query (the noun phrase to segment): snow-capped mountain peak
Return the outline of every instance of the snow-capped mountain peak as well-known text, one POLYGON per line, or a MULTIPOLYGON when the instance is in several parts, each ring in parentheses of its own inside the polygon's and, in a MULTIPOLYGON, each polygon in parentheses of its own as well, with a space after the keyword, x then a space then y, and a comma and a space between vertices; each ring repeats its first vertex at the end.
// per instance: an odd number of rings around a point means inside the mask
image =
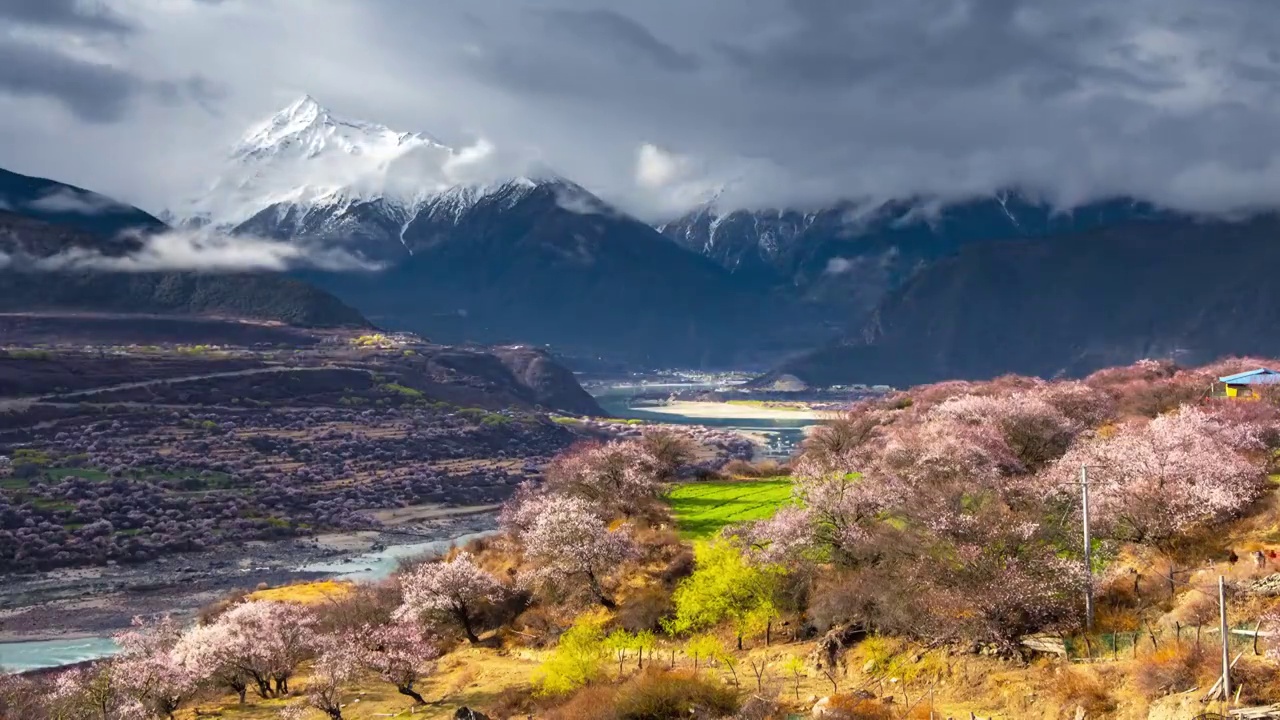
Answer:
POLYGON ((199 196, 180 206, 173 214, 195 223, 234 228, 265 211, 341 213, 362 202, 377 202, 399 217, 413 217, 421 207, 439 198, 452 206, 472 202, 497 188, 546 182, 541 173, 534 181, 512 167, 500 167, 501 158, 493 147, 482 141, 457 151, 425 133, 394 130, 382 124, 340 117, 306 94, 253 127, 230 149, 222 171, 199 196))
POLYGON ((392 155, 418 146, 433 146, 446 149, 438 140, 424 133, 399 132, 379 124, 337 117, 309 95, 304 95, 264 122, 252 128, 230 153, 233 159, 250 160, 272 159, 286 155, 314 158, 328 152, 367 156, 392 155))
POLYGON ((483 139, 455 150, 425 133, 394 130, 385 125, 338 116, 307 94, 252 127, 228 150, 221 172, 203 192, 168 215, 183 225, 206 226, 303 242, 340 243, 377 258, 393 258, 463 222, 476 207, 499 211, 513 207, 539 189, 550 185, 557 202, 581 212, 596 211, 597 201, 586 191, 550 172, 505 154, 483 139))

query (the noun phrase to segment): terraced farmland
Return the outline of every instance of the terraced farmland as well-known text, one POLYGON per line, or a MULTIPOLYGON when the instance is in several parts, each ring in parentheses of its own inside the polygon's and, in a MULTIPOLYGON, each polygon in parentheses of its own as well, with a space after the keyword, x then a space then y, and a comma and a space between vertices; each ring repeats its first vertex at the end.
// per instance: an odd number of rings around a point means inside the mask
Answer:
POLYGON ((712 536, 725 526, 736 523, 767 518, 791 499, 792 483, 787 477, 758 480, 741 480, 680 483, 665 496, 673 510, 680 536, 685 539, 699 539, 712 536))

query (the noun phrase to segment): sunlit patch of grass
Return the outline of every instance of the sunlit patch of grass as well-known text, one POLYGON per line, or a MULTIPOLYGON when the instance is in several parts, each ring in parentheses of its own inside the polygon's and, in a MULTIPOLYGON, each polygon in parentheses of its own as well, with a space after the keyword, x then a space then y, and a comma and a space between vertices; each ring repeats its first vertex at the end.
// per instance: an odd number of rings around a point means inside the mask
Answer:
POLYGON ((769 518, 792 498, 792 481, 784 477, 759 480, 696 482, 677 484, 667 495, 665 499, 671 507, 682 539, 700 539, 710 537, 729 524, 769 518))

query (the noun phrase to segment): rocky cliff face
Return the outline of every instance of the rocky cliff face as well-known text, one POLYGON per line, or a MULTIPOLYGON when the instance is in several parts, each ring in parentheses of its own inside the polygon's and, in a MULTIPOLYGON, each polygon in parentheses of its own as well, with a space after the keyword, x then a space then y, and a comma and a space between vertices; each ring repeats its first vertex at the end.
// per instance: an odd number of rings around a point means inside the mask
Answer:
POLYGON ((601 416, 606 414, 593 397, 584 390, 570 371, 555 361, 547 352, 534 348, 515 346, 493 348, 492 352, 507 366, 520 383, 532 391, 537 404, 576 415, 601 416))

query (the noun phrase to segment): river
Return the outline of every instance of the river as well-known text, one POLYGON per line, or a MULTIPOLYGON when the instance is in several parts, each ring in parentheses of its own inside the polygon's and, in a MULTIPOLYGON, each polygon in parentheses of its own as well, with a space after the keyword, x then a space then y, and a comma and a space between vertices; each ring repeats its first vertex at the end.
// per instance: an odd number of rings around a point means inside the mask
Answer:
MULTIPOLYGON (((0 643, 0 669, 7 671, 24 671, 55 667, 106 657, 118 651, 118 646, 108 637, 88 637, 77 639, 0 643)), ((490 535, 493 531, 466 534, 455 538, 419 543, 393 545, 379 551, 353 556, 339 561, 308 564, 297 568, 298 572, 331 572, 336 579, 355 581, 374 581, 383 579, 391 575, 403 559, 420 555, 442 553, 453 544, 462 544, 474 539, 490 535)))
POLYGON ((597 403, 611 416, 626 419, 637 419, 662 423, 696 425, 743 431, 766 441, 759 453, 761 457, 779 459, 789 457, 796 451, 803 440, 807 429, 819 422, 807 417, 793 419, 776 417, 764 418, 753 418, 751 406, 731 406, 736 410, 740 410, 740 415, 729 417, 692 417, 679 414, 655 412, 634 404, 634 393, 641 390, 684 389, 710 389, 716 387, 711 385, 674 384, 616 387, 596 394, 597 403))
MULTIPOLYGON (((603 408, 615 417, 675 424, 700 425, 745 431, 767 439, 762 454, 766 457, 788 457, 803 439, 806 428, 816 423, 813 419, 752 418, 750 406, 742 406, 742 417, 694 418, 676 414, 657 413, 633 406, 634 396, 641 392, 699 389, 709 389, 715 386, 686 383, 662 385, 620 385, 598 391, 597 399, 603 408)), ((23 671, 54 667, 105 657, 119 650, 110 638, 88 637, 89 638, 7 643, 0 643, 0 669, 7 671, 23 671)), ((491 531, 464 535, 458 538, 411 544, 393 545, 383 550, 351 557, 342 561, 310 564, 296 568, 303 572, 333 572, 338 580, 371 581, 388 577, 405 557, 442 552, 454 543, 464 543, 473 538, 488 535, 491 531)))

